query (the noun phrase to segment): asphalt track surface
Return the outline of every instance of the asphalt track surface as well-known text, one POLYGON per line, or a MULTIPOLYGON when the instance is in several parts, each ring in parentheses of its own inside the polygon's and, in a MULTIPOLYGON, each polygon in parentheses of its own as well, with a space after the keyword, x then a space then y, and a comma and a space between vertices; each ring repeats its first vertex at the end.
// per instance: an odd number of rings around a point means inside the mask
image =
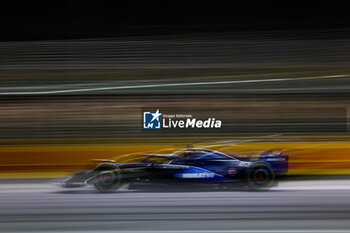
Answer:
POLYGON ((139 192, 123 190, 115 193, 101 194, 90 188, 76 189, 62 189, 48 184, 1 184, 0 195, 0 232, 7 232, 137 232, 350 232, 350 204, 349 200, 350 186, 342 181, 333 180, 326 183, 300 182, 285 184, 266 192, 229 191, 225 192, 166 192, 139 192))

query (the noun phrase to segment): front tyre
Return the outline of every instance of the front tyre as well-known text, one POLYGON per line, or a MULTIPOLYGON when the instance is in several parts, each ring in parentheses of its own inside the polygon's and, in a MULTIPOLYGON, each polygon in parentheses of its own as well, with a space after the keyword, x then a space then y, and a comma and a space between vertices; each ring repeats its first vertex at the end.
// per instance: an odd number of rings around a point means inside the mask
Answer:
POLYGON ((102 164, 95 169, 94 174, 94 181, 93 183, 96 189, 100 192, 110 192, 120 187, 121 183, 121 174, 120 170, 117 166, 110 164, 102 164))
POLYGON ((262 163, 256 163, 249 167, 248 170, 247 174, 248 184, 249 189, 254 190, 259 190, 259 191, 263 190, 267 190, 271 188, 275 183, 275 173, 272 168, 272 167, 266 164, 262 163))

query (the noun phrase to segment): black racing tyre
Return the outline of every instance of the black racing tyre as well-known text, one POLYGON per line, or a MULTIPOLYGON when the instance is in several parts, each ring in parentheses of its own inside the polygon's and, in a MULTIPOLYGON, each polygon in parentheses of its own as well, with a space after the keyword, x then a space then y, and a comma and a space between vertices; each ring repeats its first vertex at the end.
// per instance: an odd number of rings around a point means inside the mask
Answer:
POLYGON ((261 163, 257 163, 252 165, 252 166, 248 168, 247 176, 248 182, 248 188, 251 190, 256 190, 260 191, 263 190, 267 190, 272 187, 275 183, 275 173, 271 166, 267 164, 261 163))
POLYGON ((110 164, 102 164, 96 168, 94 172, 94 178, 95 176, 93 183, 96 189, 100 192, 110 192, 120 187, 121 183, 121 174, 120 170, 117 166, 110 164))

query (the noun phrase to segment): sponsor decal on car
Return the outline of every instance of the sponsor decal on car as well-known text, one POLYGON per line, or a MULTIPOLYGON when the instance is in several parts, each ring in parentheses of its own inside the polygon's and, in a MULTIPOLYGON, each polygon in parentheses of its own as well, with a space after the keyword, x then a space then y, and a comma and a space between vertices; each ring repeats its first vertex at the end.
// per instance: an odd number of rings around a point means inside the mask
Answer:
POLYGON ((234 168, 231 168, 227 169, 227 174, 230 175, 236 175, 237 174, 237 170, 234 168))
POLYGON ((205 172, 201 173, 184 173, 182 174, 182 178, 210 178, 214 177, 214 174, 212 173, 205 172))
POLYGON ((251 162, 247 162, 241 161, 239 164, 240 167, 250 167, 252 163, 251 162))

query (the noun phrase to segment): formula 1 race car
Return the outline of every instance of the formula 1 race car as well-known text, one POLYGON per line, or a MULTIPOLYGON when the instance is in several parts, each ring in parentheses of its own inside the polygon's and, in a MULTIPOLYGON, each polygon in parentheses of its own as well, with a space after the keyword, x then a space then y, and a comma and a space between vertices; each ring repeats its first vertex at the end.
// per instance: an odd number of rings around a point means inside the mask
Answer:
POLYGON ((60 185, 67 188, 80 187, 91 184, 100 192, 109 192, 117 189, 123 185, 128 185, 134 187, 145 187, 149 186, 156 187, 192 187, 199 185, 206 187, 222 187, 227 190, 234 187, 247 188, 253 190, 266 190, 276 184, 277 177, 287 172, 288 168, 288 156, 281 155, 282 152, 265 151, 258 157, 254 159, 245 158, 230 156, 221 152, 207 149, 195 149, 191 148, 181 150, 171 154, 153 154, 147 155, 143 161, 136 163, 130 163, 120 164, 110 161, 105 161, 96 166, 94 169, 77 172, 72 176, 63 180, 60 185))

